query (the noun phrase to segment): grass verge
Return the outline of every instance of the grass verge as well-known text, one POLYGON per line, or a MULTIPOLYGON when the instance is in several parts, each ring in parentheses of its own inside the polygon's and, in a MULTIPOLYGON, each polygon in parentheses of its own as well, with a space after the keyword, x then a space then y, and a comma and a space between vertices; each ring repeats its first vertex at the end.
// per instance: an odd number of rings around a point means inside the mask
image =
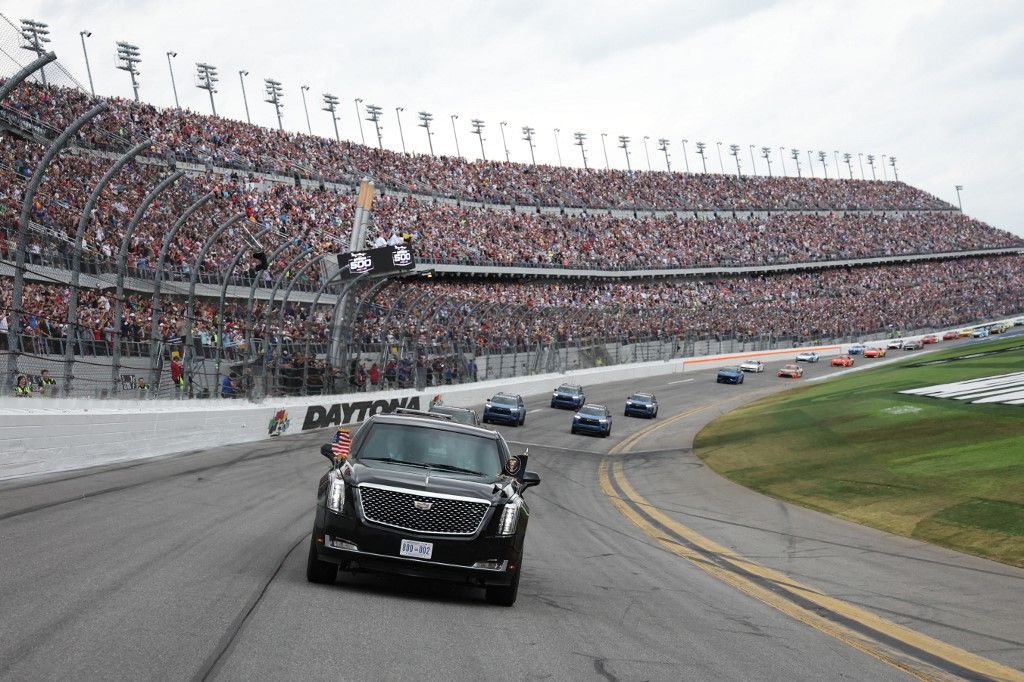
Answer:
POLYGON ((1024 370, 1024 335, 944 351, 802 387, 752 403, 709 423, 695 438, 695 452, 709 467, 733 480, 765 494, 839 516, 855 522, 1024 567, 1024 406, 972 403, 898 394, 901 390, 1024 370), (950 360, 941 364, 920 364, 938 360, 950 360))

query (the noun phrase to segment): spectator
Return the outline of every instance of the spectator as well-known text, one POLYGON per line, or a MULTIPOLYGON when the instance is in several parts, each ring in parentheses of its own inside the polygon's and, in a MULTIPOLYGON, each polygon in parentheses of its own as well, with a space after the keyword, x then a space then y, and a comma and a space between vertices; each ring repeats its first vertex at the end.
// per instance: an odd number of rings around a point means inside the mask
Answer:
POLYGON ((32 397, 32 388, 28 381, 27 375, 18 375, 14 392, 15 397, 24 398, 28 398, 32 397))

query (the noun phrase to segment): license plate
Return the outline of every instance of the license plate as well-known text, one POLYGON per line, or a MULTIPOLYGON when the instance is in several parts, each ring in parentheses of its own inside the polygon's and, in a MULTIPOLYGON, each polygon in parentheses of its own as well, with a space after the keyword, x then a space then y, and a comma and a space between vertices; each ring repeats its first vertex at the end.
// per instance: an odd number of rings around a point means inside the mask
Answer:
POLYGON ((400 548, 400 555, 410 557, 421 559, 431 559, 432 555, 433 543, 421 542, 403 539, 400 548))

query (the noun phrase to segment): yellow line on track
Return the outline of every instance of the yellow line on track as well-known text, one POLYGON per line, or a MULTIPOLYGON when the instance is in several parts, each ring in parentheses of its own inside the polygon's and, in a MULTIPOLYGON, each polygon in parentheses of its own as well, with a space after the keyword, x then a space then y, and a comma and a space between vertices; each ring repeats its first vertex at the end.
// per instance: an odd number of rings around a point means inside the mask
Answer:
MULTIPOLYGON (((751 561, 703 536, 660 511, 636 492, 625 477, 621 460, 605 460, 599 465, 598 475, 600 487, 616 510, 662 546, 710 575, 795 619, 901 670, 925 680, 958 679, 954 675, 893 647, 824 617, 730 569, 728 565, 755 576, 821 608, 929 655, 988 679, 1024 682, 1023 673, 918 632, 795 581, 784 574, 751 561), (659 524, 702 552, 697 551, 666 536, 655 524, 659 524), (625 496, 625 500, 617 494, 612 479, 625 496)), ((611 450, 610 454, 623 454, 649 434, 693 414, 729 402, 725 400, 679 414, 634 433, 611 450)))

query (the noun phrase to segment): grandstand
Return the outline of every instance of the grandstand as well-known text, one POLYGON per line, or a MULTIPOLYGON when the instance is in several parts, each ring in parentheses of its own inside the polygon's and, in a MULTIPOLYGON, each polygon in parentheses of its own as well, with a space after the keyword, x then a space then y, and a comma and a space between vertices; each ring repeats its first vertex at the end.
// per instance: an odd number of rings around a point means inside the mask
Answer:
POLYGON ((236 395, 300 394, 432 385, 727 349, 772 348, 814 339, 857 339, 894 332, 957 325, 1024 310, 1024 243, 1015 236, 966 216, 948 204, 903 182, 852 179, 826 179, 583 169, 405 154, 116 98, 93 98, 56 64, 46 85, 32 78, 16 85, 0 103, 0 342, 10 387, 18 374, 49 369, 66 395, 215 397, 226 373, 238 375, 236 395), (352 247, 356 185, 371 177, 378 195, 363 247, 405 237, 433 276, 360 282, 347 298, 325 262, 352 247), (98 105, 104 106, 50 163, 43 164, 48 148, 68 126, 98 105), (188 385, 177 386, 170 380, 172 352, 183 356, 188 385))

